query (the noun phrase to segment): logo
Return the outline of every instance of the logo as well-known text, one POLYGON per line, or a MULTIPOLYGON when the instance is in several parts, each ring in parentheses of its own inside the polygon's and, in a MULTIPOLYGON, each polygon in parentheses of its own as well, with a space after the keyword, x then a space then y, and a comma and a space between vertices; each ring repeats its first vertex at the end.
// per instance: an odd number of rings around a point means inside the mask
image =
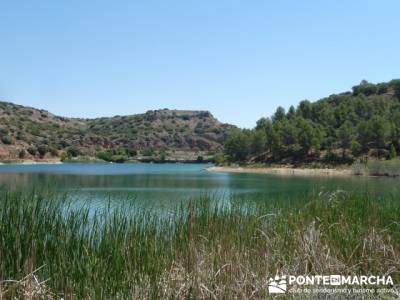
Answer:
POLYGON ((287 285, 286 276, 275 276, 275 278, 269 278, 268 283, 268 290, 269 294, 279 294, 286 293, 287 289, 287 285))
POLYGON ((330 275, 330 285, 337 286, 341 285, 342 276, 340 275, 330 275))
MULTIPOLYGON (((350 293, 369 293, 374 290, 370 286, 377 286, 375 287, 384 286, 389 287, 394 285, 392 277, 390 275, 386 276, 377 276, 371 275, 367 276, 363 275, 357 276, 329 275, 308 275, 304 276, 282 275, 273 277, 268 278, 268 290, 269 294, 283 294, 287 293, 291 294, 296 293, 323 293, 327 292, 350 293), (347 288, 350 286, 362 286, 359 288, 347 288), (314 285, 314 288, 309 287, 314 285), (323 286, 329 286, 327 288, 323 286)), ((377 288, 375 292, 383 292, 382 289, 377 288)), ((394 293, 397 295, 398 291, 394 293)))

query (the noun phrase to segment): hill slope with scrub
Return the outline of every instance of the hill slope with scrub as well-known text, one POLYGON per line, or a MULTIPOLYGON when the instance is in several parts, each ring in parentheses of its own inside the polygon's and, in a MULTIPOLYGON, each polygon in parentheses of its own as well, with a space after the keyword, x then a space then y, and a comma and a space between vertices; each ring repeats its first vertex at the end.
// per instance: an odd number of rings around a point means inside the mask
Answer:
POLYGON ((253 130, 233 130, 226 141, 224 151, 224 159, 229 162, 250 163, 273 163, 297 165, 310 164, 350 164, 357 160, 366 160, 370 157, 381 159, 395 158, 400 151, 400 80, 395 80, 385 83, 373 84, 364 80, 358 85, 353 87, 351 91, 332 95, 314 102, 306 100, 300 102, 296 108, 292 106, 287 110, 279 106, 272 117, 260 119, 253 130))
POLYGON ((222 124, 207 111, 161 110, 149 111, 143 114, 91 119, 83 119, 67 118, 54 115, 46 111, 5 102, 0 102, 0 160, 60 158, 84 156, 101 158, 107 160, 121 160, 131 157, 154 157, 165 152, 177 152, 183 154, 203 153, 220 151, 231 125, 222 124))

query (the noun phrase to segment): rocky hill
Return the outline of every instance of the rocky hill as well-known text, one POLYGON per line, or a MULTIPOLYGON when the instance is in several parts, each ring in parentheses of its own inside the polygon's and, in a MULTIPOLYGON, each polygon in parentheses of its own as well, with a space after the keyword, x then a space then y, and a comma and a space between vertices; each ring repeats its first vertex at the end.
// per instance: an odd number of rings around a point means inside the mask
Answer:
POLYGON ((114 156, 130 157, 139 156, 150 156, 156 153, 172 152, 193 153, 214 152, 220 150, 229 130, 233 127, 227 124, 222 124, 207 111, 162 110, 150 111, 142 114, 104 118, 88 119, 67 118, 54 115, 46 111, 5 102, 0 102, 0 160, 31 159, 68 158, 84 155, 90 157, 100 157, 107 160, 114 156))

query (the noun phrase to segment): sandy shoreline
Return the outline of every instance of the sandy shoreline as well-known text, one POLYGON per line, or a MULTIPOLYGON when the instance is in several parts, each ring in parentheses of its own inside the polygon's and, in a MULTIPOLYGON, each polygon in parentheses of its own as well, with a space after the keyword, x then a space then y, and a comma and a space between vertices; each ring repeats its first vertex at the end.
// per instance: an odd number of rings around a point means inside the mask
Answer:
POLYGON ((61 164, 63 163, 59 160, 45 160, 41 161, 27 160, 21 161, 15 160, 17 161, 4 162, 0 162, 0 165, 28 165, 45 164, 61 164))
POLYGON ((350 176, 355 174, 351 171, 353 170, 345 169, 317 168, 299 168, 277 167, 226 167, 214 166, 207 169, 208 171, 213 172, 245 173, 264 174, 289 175, 312 176, 350 176))

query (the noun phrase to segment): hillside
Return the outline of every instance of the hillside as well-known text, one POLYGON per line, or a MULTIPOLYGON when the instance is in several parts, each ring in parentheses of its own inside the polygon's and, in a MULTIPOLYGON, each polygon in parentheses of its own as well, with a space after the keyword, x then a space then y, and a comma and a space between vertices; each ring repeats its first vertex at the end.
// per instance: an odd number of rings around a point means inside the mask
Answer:
POLYGON ((122 160, 132 157, 150 157, 158 155, 165 159, 167 154, 174 152, 191 154, 212 152, 220 150, 229 130, 233 126, 221 123, 206 111, 161 110, 149 111, 143 114, 105 118, 87 119, 68 118, 56 116, 46 111, 5 102, 0 102, 0 160, 31 159, 70 158, 80 156, 97 157, 108 160, 122 160))
POLYGON ((351 92, 332 95, 314 102, 306 100, 300 102, 297 108, 291 106, 287 111, 280 106, 272 117, 260 119, 253 130, 234 130, 227 139, 224 150, 224 159, 229 162, 256 163, 273 163, 299 165, 316 163, 322 165, 350 164, 357 160, 365 161, 371 157, 381 159, 395 158, 400 151, 400 80, 395 80, 385 83, 373 84, 363 80, 360 85, 354 86, 351 92))

